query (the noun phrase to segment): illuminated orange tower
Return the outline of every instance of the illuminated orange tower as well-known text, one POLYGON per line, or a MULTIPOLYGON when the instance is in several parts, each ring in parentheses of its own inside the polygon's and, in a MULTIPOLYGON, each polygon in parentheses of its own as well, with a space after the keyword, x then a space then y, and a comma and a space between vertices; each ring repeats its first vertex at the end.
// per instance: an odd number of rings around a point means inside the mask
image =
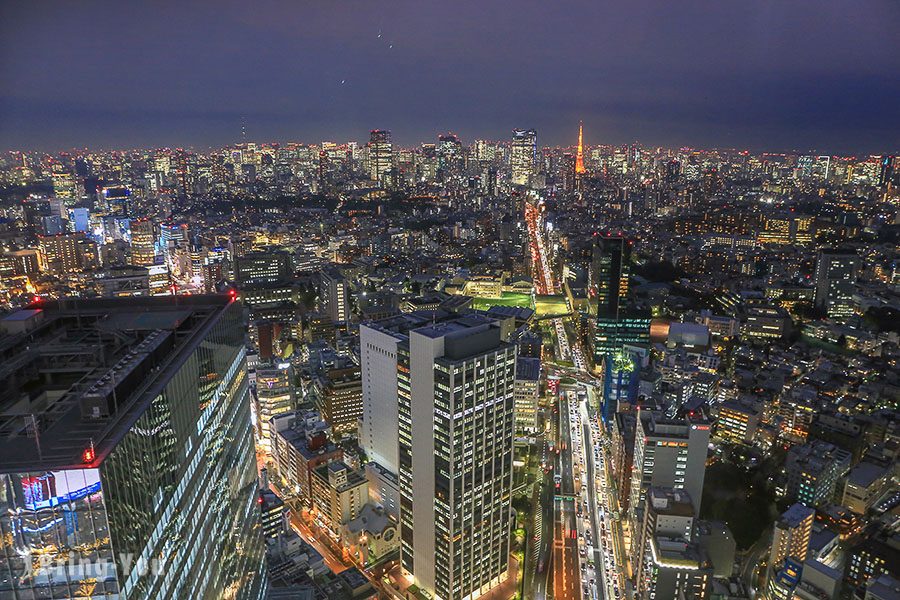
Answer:
POLYGON ((579 125, 579 129, 577 150, 576 157, 575 169, 575 173, 579 175, 584 173, 586 170, 584 166, 583 157, 583 124, 580 120, 579 125))

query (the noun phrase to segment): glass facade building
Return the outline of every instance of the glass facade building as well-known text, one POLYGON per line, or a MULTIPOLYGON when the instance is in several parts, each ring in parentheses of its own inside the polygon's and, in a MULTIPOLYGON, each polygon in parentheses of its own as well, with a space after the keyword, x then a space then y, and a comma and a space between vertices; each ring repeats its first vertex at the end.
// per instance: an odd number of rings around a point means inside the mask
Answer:
MULTIPOLYGON (((260 527, 254 449, 240 305, 219 296, 187 299, 132 299, 80 302, 77 316, 59 305, 42 308, 44 322, 29 333, 37 371, 44 369, 46 355, 72 363, 77 382, 52 401, 23 430, 14 418, 1 423, 7 436, 0 444, 0 600, 76 598, 261 598, 265 591, 264 547, 260 527), (84 339, 84 347, 60 345, 59 340, 84 339), (130 339, 119 347, 112 339, 100 346, 110 334, 130 339)), ((13 381, 34 382, 35 371, 10 373, 13 381)), ((66 379, 48 368, 43 374, 54 383, 66 379)), ((17 340, 6 337, 4 351, 17 340)))

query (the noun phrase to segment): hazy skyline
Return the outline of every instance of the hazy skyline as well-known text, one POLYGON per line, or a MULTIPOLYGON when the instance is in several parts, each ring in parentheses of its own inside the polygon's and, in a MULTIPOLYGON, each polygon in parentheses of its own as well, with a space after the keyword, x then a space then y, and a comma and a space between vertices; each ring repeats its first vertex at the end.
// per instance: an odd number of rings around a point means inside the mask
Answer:
POLYGON ((132 4, 102 0, 79 2, 6 3, 0 10, 0 149, 126 148, 163 146, 210 147, 237 142, 245 120, 248 141, 365 141, 369 128, 389 128, 401 146, 435 139, 438 132, 454 131, 467 143, 475 138, 508 139, 513 127, 537 128, 541 145, 574 145, 579 118, 585 122, 585 144, 640 142, 655 145, 862 153, 898 150, 900 135, 900 59, 895 38, 900 6, 889 0, 858 0, 848 12, 846 1, 765 1, 750 3, 640 1, 616 4, 584 0, 552 4, 528 0, 514 3, 484 2, 297 3, 285 1, 132 4))

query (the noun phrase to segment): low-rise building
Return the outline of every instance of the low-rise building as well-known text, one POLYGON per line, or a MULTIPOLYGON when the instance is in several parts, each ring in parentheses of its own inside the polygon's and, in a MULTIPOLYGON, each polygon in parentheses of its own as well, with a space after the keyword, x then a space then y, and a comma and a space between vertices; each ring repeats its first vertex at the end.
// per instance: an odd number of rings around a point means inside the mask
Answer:
POLYGON ((810 507, 828 503, 833 499, 838 482, 847 472, 850 466, 850 453, 827 442, 815 440, 804 445, 791 448, 786 458, 784 468, 786 477, 785 492, 786 496, 810 507))
POLYGON ((854 512, 861 515, 865 515, 884 492, 891 476, 891 469, 869 462, 865 461, 860 463, 849 472, 843 491, 842 504, 854 512))
POLYGON ((719 406, 718 419, 716 423, 716 433, 718 437, 727 442, 738 444, 751 444, 755 438, 757 430, 762 414, 762 403, 751 400, 740 399, 726 401, 719 406))
POLYGON ((306 410, 281 415, 272 419, 270 427, 273 432, 272 456, 275 468, 276 482, 283 491, 308 506, 312 504, 311 481, 311 472, 318 467, 329 462, 342 459, 344 451, 329 440, 329 428, 316 411, 306 410))
POLYGON ((314 518, 324 527, 330 530, 335 537, 339 536, 342 526, 358 516, 368 501, 368 483, 362 472, 354 470, 341 460, 325 463, 312 470, 311 479, 314 518))
POLYGON ((750 338, 773 339, 783 338, 787 334, 791 321, 790 317, 783 308, 773 307, 751 307, 746 310, 746 321, 742 324, 741 331, 742 335, 750 338))
POLYGON ((343 546, 364 565, 371 564, 391 553, 399 550, 400 546, 399 525, 381 506, 367 503, 362 509, 357 517, 343 525, 341 532, 341 541, 343 546))

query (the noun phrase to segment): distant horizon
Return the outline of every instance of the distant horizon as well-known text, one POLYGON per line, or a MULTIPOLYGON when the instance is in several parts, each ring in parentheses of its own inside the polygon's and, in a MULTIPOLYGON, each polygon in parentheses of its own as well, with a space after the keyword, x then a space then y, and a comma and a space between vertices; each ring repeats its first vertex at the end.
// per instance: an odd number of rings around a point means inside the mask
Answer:
MULTIPOLYGON (((164 144, 160 145, 109 146, 101 145, 61 147, 55 149, 14 147, 3 149, 3 153, 40 153, 49 155, 84 152, 128 152, 154 150, 183 150, 201 154, 246 144, 287 146, 291 145, 314 146, 329 142, 339 145, 355 142, 361 147, 365 147, 369 137, 347 138, 328 136, 315 141, 283 139, 244 139, 207 145, 164 144)), ((854 158, 900 154, 900 144, 894 149, 855 151, 832 151, 826 148, 772 148, 746 147, 738 145, 728 146, 650 143, 637 139, 626 142, 591 142, 586 132, 584 148, 611 147, 623 147, 635 144, 645 149, 684 150, 707 152, 747 152, 752 154, 815 155, 843 158, 854 158)), ((398 141, 389 127, 385 129, 391 133, 391 140, 395 147, 403 149, 416 149, 425 144, 437 143, 439 136, 451 134, 457 136, 465 148, 479 141, 502 145, 511 142, 512 129, 510 129, 510 138, 501 138, 481 136, 465 137, 454 131, 441 131, 434 134, 431 140, 409 141, 398 141)), ((541 144, 541 131, 537 130, 537 147, 554 149, 573 148, 577 147, 577 124, 573 143, 541 144)))
POLYGON ((505 140, 515 127, 537 128, 542 147, 574 144, 579 119, 585 122, 586 143, 620 145, 641 139, 649 147, 737 148, 760 152, 792 151, 855 156, 900 151, 900 81, 896 34, 900 5, 894 0, 856 0, 851 17, 841 0, 765 0, 751 3, 647 0, 607 4, 585 0, 551 4, 537 0, 458 0, 452 3, 389 2, 300 3, 284 0, 165 3, 128 3, 106 0, 83 3, 47 0, 39 3, 0 2, 0 148, 45 151, 79 148, 223 147, 239 141, 244 125, 249 140, 356 139, 362 141, 372 127, 390 128, 398 145, 407 147, 432 139, 438 131, 455 130, 465 141, 479 137, 505 140))

